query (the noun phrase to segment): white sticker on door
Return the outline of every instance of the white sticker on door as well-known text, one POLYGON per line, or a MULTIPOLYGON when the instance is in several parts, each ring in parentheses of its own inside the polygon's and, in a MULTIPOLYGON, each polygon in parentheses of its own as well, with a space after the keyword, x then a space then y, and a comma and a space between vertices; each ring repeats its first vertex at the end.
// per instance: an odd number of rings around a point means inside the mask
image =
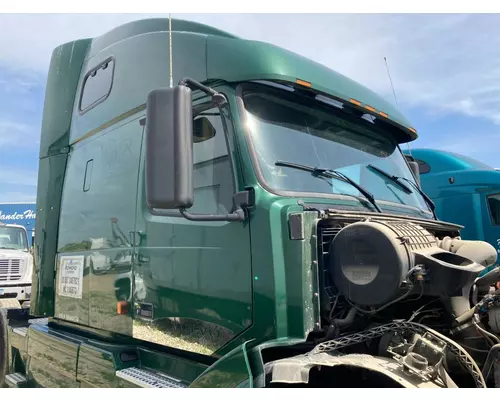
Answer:
POLYGON ((82 287, 84 263, 84 256, 61 256, 60 259, 59 282, 59 289, 58 294, 61 296, 82 299, 82 287))

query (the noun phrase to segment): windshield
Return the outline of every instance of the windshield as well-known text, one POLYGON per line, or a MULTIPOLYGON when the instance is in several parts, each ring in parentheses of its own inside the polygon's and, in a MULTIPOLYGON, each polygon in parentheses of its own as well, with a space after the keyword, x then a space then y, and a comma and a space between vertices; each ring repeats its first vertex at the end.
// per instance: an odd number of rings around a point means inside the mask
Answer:
POLYGON ((6 249, 21 250, 28 251, 28 246, 26 234, 25 230, 20 228, 12 227, 0 226, 0 249, 6 249))
POLYGON ((371 193, 377 200, 399 204, 409 205, 428 212, 429 208, 416 190, 404 190, 399 183, 369 167, 374 166, 390 174, 416 182, 394 138, 377 126, 377 120, 351 115, 338 108, 313 99, 259 85, 244 92, 243 97, 246 112, 245 116, 262 175, 266 183, 271 189, 279 191, 354 195, 359 197, 363 197, 359 190, 352 185, 337 179, 319 179, 304 171, 276 164, 277 161, 285 161, 320 168, 330 169, 341 172, 371 193))

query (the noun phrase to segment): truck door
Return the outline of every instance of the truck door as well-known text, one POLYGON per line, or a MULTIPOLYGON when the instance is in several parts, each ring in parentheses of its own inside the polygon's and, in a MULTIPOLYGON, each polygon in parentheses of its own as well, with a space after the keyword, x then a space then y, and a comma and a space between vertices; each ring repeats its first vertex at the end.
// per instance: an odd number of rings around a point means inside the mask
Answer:
POLYGON ((69 156, 63 193, 59 231, 59 247, 57 281, 58 288, 56 296, 55 309, 56 317, 73 321, 99 329, 130 335, 132 328, 132 322, 130 316, 117 314, 117 301, 132 297, 122 292, 131 286, 133 246, 128 238, 128 233, 133 231, 135 226, 137 185, 139 165, 141 154, 141 135, 142 129, 139 123, 139 116, 134 115, 80 143, 75 145, 69 156), (116 290, 118 283, 122 283, 121 290, 116 290), (81 279, 76 279, 80 273, 81 279))
MULTIPOLYGON (((482 239, 488 242, 496 248, 498 253, 500 253, 500 192, 494 192, 492 193, 484 195, 483 208, 483 213, 484 217, 483 220, 484 238, 482 239)), ((499 261, 497 257, 497 265, 499 261)))
MULTIPOLYGON (((144 163, 144 138, 143 134, 143 154, 141 162, 135 237, 136 255, 134 263, 134 318, 133 337, 201 354, 212 354, 252 324, 252 291, 249 223, 233 222, 195 222, 186 220, 176 211, 151 212, 145 203, 144 163)), ((206 106, 198 104, 194 109, 195 120, 202 119, 195 124, 193 149, 194 173, 194 205, 189 211, 193 213, 214 214, 226 214, 232 211, 232 198, 237 188, 235 174, 235 161, 231 144, 233 139, 232 125, 224 116, 228 109, 220 110, 216 107, 207 110, 206 106)))

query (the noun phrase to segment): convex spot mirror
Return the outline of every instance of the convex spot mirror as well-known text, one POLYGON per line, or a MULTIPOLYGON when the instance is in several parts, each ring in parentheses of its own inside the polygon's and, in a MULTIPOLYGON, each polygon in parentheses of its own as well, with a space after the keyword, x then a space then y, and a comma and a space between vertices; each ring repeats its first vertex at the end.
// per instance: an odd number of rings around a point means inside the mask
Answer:
POLYGON ((216 129, 212 124, 209 119, 203 116, 201 116, 196 118, 193 122, 193 142, 198 143, 203 142, 212 138, 216 135, 216 129))

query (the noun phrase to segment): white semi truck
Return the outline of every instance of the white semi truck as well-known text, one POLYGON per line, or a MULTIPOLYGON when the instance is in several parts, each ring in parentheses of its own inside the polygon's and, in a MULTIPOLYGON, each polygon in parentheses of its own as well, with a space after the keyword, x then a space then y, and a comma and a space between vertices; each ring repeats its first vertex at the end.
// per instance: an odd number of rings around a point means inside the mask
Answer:
POLYGON ((31 292, 33 261, 33 257, 31 253, 28 240, 27 231, 22 225, 6 224, 0 222, 0 303, 7 301, 17 301, 24 307, 29 305, 31 292))

